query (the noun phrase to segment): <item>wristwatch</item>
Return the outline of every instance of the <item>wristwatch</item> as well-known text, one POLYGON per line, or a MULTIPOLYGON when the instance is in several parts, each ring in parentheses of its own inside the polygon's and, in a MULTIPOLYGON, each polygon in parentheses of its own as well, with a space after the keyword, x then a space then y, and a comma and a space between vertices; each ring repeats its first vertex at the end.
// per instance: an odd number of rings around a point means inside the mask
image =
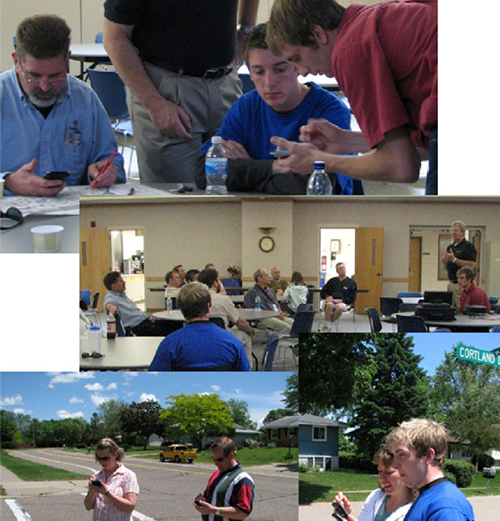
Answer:
POLYGON ((220 513, 220 509, 217 509, 214 515, 216 516, 220 516, 221 515, 220 513))
POLYGON ((247 36, 249 35, 253 28, 251 27, 240 24, 237 25, 237 29, 238 33, 240 31, 244 32, 247 36))

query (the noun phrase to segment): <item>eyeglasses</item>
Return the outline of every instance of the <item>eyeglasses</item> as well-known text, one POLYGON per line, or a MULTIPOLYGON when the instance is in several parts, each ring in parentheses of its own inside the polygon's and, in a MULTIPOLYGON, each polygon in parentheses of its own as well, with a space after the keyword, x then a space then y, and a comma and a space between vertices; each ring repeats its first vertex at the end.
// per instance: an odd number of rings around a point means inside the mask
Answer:
POLYGON ((106 461, 110 460, 112 456, 108 456, 102 457, 96 456, 96 459, 99 461, 106 461))
POLYGON ((98 359, 104 357, 104 354, 102 354, 97 352, 87 353, 89 352, 85 352, 81 355, 83 359, 90 358, 98 359))
POLYGON ((212 456, 213 461, 216 462, 221 462, 225 459, 226 459, 227 456, 223 456, 225 457, 217 458, 213 458, 212 456))
POLYGON ((0 230, 7 230, 12 228, 22 223, 23 223, 24 219, 22 214, 20 210, 14 207, 10 207, 5 213, 0 210, 0 230), (8 221, 4 223, 2 219, 8 219, 8 221))
POLYGON ((24 78, 27 83, 31 85, 38 86, 44 82, 48 84, 52 87, 58 87, 62 85, 66 80, 67 76, 67 72, 57 74, 53 77, 47 79, 41 78, 38 74, 26 71, 20 66, 21 70, 23 73, 24 78))

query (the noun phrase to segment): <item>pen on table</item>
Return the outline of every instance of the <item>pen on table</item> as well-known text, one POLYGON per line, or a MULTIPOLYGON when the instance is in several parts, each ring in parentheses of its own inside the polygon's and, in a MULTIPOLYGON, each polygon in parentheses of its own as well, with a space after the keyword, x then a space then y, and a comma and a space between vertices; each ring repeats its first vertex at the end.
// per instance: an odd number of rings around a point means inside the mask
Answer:
POLYGON ((103 166, 100 171, 97 177, 92 181, 91 185, 91 189, 94 189, 100 176, 106 171, 117 152, 117 148, 115 150, 108 159, 103 166))

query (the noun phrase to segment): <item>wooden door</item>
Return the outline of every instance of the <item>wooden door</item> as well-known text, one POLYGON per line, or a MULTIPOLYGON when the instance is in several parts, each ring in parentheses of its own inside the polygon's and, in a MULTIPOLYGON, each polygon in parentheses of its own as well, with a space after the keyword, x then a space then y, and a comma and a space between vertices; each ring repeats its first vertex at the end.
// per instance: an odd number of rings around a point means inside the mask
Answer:
POLYGON ((409 281, 408 290, 410 291, 421 292, 421 275, 422 253, 422 237, 410 237, 410 254, 409 277, 409 281))
POLYGON ((365 313, 365 309, 369 307, 375 307, 380 313, 380 298, 382 295, 383 273, 383 227, 376 227, 372 228, 357 228, 355 231, 355 278, 358 289, 358 295, 356 300, 355 309, 355 313, 365 313))
POLYGON ((99 299, 98 308, 99 312, 103 310, 102 303, 107 291, 102 281, 105 275, 112 269, 111 265, 110 244, 110 233, 106 230, 101 230, 90 229, 86 230, 80 230, 80 289, 89 289, 92 293, 92 297, 98 290, 101 294, 99 299))

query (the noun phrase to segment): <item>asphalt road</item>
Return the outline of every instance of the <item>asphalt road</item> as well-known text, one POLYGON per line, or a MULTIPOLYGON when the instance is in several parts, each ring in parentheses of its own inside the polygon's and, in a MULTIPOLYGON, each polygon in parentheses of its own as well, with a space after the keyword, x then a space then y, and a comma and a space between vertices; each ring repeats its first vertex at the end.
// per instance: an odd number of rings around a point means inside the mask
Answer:
MULTIPOLYGON (((200 517, 192 505, 193 498, 205 488, 208 479, 215 469, 213 464, 163 462, 158 460, 127 457, 122 462, 137 474, 140 492, 134 518, 141 521, 182 520, 199 521, 200 517)), ((83 500, 87 490, 87 480, 75 480, 64 482, 22 482, 0 467, 0 484, 5 488, 7 496, 0 501, 0 518, 4 521, 24 520, 43 521, 88 521, 93 515, 84 509, 83 500)), ((255 481, 255 497, 253 511, 249 519, 253 521, 298 521, 298 473, 283 464, 246 468, 255 481)), ((65 452, 58 449, 37 450, 17 452, 11 454, 45 464, 90 476, 101 467, 91 455, 65 452)))

